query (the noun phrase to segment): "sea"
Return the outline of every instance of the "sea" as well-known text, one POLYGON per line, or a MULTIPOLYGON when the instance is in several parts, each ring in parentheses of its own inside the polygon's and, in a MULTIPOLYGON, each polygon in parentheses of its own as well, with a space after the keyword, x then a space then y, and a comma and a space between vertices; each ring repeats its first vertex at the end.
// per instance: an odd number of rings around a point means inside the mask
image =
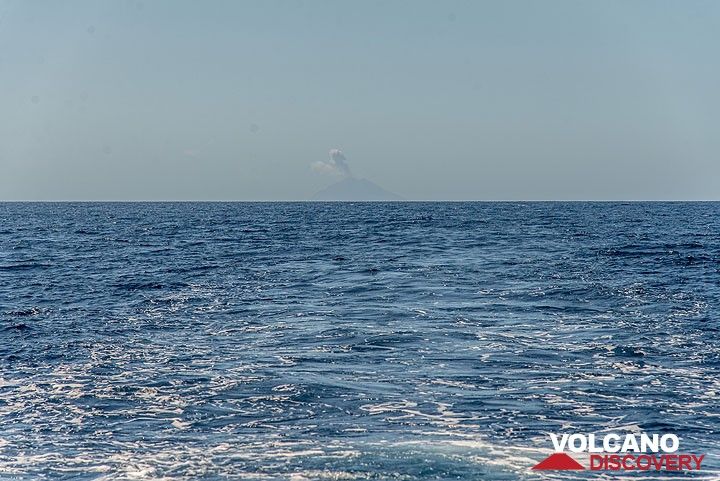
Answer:
POLYGON ((720 203, 569 202, 179 203, 0 203, 0 480, 387 480, 720 479, 720 203), (700 471, 654 472, 535 471, 530 468, 554 452, 549 433, 609 433, 676 433, 683 453, 706 454, 700 471))

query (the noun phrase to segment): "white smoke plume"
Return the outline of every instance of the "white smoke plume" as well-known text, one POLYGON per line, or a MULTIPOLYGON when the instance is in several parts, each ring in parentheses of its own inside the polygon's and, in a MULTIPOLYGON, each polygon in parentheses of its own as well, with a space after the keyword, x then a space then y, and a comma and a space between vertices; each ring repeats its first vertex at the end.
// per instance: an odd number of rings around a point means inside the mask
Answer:
POLYGON ((344 177, 352 177, 352 174, 346 160, 346 158, 341 150, 337 149, 331 149, 329 152, 329 160, 325 161, 317 161, 312 164, 312 169, 318 173, 337 175, 344 177))

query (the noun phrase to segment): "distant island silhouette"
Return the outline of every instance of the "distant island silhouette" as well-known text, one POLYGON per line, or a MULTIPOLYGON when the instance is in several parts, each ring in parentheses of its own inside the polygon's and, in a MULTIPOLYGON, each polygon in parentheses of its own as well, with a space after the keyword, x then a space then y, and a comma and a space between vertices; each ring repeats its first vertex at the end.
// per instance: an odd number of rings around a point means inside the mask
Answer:
POLYGON ((332 201, 384 201, 403 200, 400 196, 386 190, 373 182, 366 179, 358 179, 354 177, 347 177, 315 193, 311 200, 332 201))

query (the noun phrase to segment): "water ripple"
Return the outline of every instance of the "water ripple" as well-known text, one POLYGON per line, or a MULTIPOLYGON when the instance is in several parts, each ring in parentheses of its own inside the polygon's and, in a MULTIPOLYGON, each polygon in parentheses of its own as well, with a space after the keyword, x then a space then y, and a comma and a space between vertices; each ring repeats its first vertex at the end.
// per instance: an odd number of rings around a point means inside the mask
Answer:
MULTIPOLYGON (((573 479, 562 473, 533 473, 528 469, 550 452, 547 431, 668 431, 680 434, 684 450, 708 454, 699 479, 715 479, 720 473, 719 396, 720 204, 496 203, 308 204, 299 203, 2 204, 0 209, 0 479, 28 480, 211 479, 573 479)), ((629 478, 661 479, 640 473, 629 478)))

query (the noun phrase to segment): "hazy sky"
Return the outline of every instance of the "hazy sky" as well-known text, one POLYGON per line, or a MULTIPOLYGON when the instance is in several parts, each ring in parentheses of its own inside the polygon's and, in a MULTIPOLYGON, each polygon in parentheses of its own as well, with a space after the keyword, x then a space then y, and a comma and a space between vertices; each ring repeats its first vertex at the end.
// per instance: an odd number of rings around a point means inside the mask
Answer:
POLYGON ((368 1, 60 1, 0 1, 0 199, 304 199, 336 179, 310 167, 328 159, 328 150, 341 148, 354 175, 368 178, 408 199, 720 199, 720 1, 678 1, 368 1))

